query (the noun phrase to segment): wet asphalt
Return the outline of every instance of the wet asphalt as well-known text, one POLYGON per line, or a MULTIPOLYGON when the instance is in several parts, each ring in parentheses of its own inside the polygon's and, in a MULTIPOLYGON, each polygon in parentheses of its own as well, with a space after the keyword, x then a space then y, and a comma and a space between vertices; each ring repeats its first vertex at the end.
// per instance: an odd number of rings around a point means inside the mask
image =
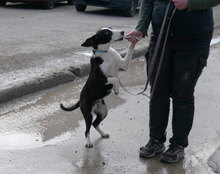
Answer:
MULTIPOLYGON (((147 142, 148 126, 148 117, 147 111, 149 99, 145 96, 128 96, 121 88, 119 96, 112 94, 105 99, 109 109, 109 113, 106 119, 102 122, 101 128, 111 135, 109 139, 102 139, 98 133, 92 128, 91 131, 91 139, 95 147, 91 149, 85 148, 85 140, 84 135, 85 127, 83 117, 79 110, 68 113, 60 110, 59 103, 62 102, 67 105, 74 104, 78 99, 80 90, 86 79, 77 82, 71 83, 46 91, 42 92, 2 105, 0 119, 3 124, 0 129, 0 142, 6 139, 7 145, 0 148, 1 154, 7 154, 0 157, 0 162, 3 160, 9 160, 7 165, 2 164, 2 170, 6 173, 13 171, 13 169, 8 170, 6 166, 12 165, 12 168, 18 168, 16 173, 25 172, 24 168, 28 166, 30 168, 29 172, 34 173, 49 173, 54 170, 52 173, 97 174, 112 173, 128 173, 132 174, 139 173, 176 173, 181 174, 186 172, 183 168, 183 161, 174 165, 168 165, 164 164, 159 161, 159 155, 155 158, 151 160, 146 160, 139 158, 139 147, 143 145, 147 142), (21 140, 16 143, 12 143, 9 139, 10 135, 17 135, 21 140), (61 169, 66 165, 60 166, 56 164, 56 168, 52 165, 57 163, 62 164, 64 158, 71 166, 61 169), (26 159, 28 155, 28 159, 18 165, 19 159, 26 159), (29 139, 26 140, 24 135, 28 135, 29 139), (38 169, 35 165, 37 156, 37 163, 38 169), (8 106, 8 110, 3 109, 8 106), (24 144, 22 140, 28 142, 24 144), (49 158, 53 155, 53 159, 49 158), (53 154, 50 154, 51 150, 53 154)), ((143 89, 146 80, 145 65, 144 58, 137 60, 131 64, 128 73, 124 72, 120 73, 120 78, 123 84, 132 92, 136 93, 143 89)))
MULTIPOLYGON (((148 107, 149 99, 143 95, 135 96, 128 94, 121 89, 118 96, 112 94, 105 99, 109 109, 108 115, 101 125, 102 130, 110 134, 110 138, 106 139, 102 139, 95 129, 91 128, 91 137, 94 147, 90 149, 85 148, 85 136, 84 138, 85 125, 82 114, 77 110, 68 113, 59 109, 60 101, 66 105, 74 104, 78 99, 81 88, 85 82, 86 78, 48 90, 36 93, 1 105, 0 116, 1 127, 0 128, 0 158, 1 168, 0 173, 21 173, 26 174, 26 173, 89 174, 117 174, 121 173, 132 174, 183 174, 187 173, 200 174, 206 174, 212 172, 211 168, 207 165, 206 161, 220 144, 218 139, 219 135, 218 106, 219 108, 218 96, 213 95, 219 82, 217 81, 210 86, 207 82, 213 81, 214 75, 217 71, 211 67, 220 65, 219 59, 215 59, 215 54, 219 53, 219 49, 214 48, 215 53, 211 55, 210 62, 211 69, 209 68, 201 80, 197 94, 201 100, 196 100, 198 104, 194 127, 190 137, 190 145, 186 150, 186 157, 177 164, 164 164, 159 161, 160 155, 150 160, 146 160, 139 157, 139 148, 147 143, 148 139, 148 107), (205 89, 208 84, 213 93, 207 94, 205 89), (212 118, 205 117, 208 111, 212 116, 212 118), (206 108, 212 108, 211 112, 206 108)), ((120 72, 120 79, 129 91, 136 93, 143 89, 146 79, 146 74, 144 58, 143 57, 134 61, 130 66, 128 72, 120 72)), ((168 130, 168 138, 172 136, 172 131, 169 123, 168 130)))

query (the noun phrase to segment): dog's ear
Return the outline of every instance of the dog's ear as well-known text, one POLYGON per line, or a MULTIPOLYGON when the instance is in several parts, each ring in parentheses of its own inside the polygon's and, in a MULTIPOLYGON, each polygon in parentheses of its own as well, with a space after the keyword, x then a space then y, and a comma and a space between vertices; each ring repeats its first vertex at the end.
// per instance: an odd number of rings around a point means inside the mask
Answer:
POLYGON ((94 42, 95 36, 93 36, 89 38, 82 44, 80 45, 84 47, 89 47, 94 45, 94 42))

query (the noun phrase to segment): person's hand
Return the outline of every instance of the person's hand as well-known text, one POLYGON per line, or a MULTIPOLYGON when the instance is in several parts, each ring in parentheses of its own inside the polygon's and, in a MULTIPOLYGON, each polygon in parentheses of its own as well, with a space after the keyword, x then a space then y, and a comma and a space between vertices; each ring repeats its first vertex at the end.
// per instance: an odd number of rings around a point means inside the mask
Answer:
POLYGON ((187 8, 188 6, 188 0, 172 0, 172 3, 173 1, 175 6, 178 10, 182 10, 187 8))
POLYGON ((130 35, 130 38, 128 39, 130 42, 134 44, 140 40, 137 38, 141 38, 140 39, 144 37, 143 33, 141 31, 133 30, 127 34, 126 37, 128 36, 129 37, 130 35))

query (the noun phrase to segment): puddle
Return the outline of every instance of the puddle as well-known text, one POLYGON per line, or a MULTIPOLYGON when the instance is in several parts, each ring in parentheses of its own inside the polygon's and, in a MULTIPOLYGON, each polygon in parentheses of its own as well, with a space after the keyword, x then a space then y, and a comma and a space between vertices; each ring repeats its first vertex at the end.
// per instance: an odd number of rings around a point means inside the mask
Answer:
MULTIPOLYGON (((17 145, 19 145, 20 139, 29 139, 38 146, 40 142, 42 143, 60 136, 68 132, 73 132, 79 125, 79 121, 83 121, 83 116, 78 108, 72 112, 65 112, 60 109, 59 104, 63 103, 66 105, 71 105, 75 103, 79 99, 79 95, 82 88, 86 80, 86 78, 80 80, 48 90, 24 97, 16 100, 11 103, 10 102, 1 106, 1 121, 0 134, 9 134, 9 137, 4 137, 2 138, 8 141, 14 136, 17 137, 17 145), (11 132, 19 133, 19 137, 17 134, 11 136, 11 132), (30 132, 34 133, 28 137, 27 136, 30 132), (39 136, 35 137, 35 132, 39 136), (39 141, 35 141, 36 137, 39 141)), ((146 80, 145 63, 142 59, 132 62, 129 69, 127 72, 121 72, 119 75, 122 82, 125 86, 134 86, 144 84, 146 80)), ((108 109, 114 108, 124 103, 126 101, 120 97, 120 93, 118 97, 114 94, 109 95, 105 98, 108 109)))
MULTIPOLYGON (((10 102, 1 106, 1 113, 0 120, 1 118, 0 137, 0 142, 7 142, 2 144, 4 146, 12 148, 19 147, 23 147, 27 148, 32 147, 38 147, 49 141, 66 134, 68 131, 70 135, 79 125, 81 120, 84 125, 83 116, 78 108, 72 112, 66 112, 61 110, 59 104, 63 103, 66 105, 72 105, 76 103, 79 98, 80 92, 86 80, 86 78, 80 80, 48 90, 24 97, 16 100, 11 103, 10 102), (24 140, 28 144, 22 144, 24 140), (16 141, 11 141, 14 139, 16 141)), ((143 85, 146 80, 146 76, 145 63, 143 59, 139 59, 132 62, 127 72, 120 72, 119 76, 124 86, 136 86, 143 85)), ((106 103, 109 110, 123 104, 126 101, 118 95, 118 97, 113 93, 105 98, 106 103)))
POLYGON ((18 134, 0 135, 0 149, 6 150, 9 149, 28 149, 39 148, 45 146, 57 144, 66 140, 71 139, 69 138, 73 135, 69 132, 67 132, 50 140, 45 142, 43 142, 42 137, 40 134, 35 134, 37 133, 32 134, 32 133, 27 134, 21 133, 23 134, 18 134))
MULTIPOLYGON (((49 117, 39 120, 41 126, 46 128, 43 134, 43 141, 47 141, 63 133, 68 131, 72 131, 79 126, 79 121, 83 120, 83 116, 80 111, 80 109, 77 109, 71 112, 65 112, 59 109, 59 104, 56 111, 49 117)), ((79 93, 85 82, 85 78, 84 80, 78 82, 74 82, 64 86, 62 86, 46 93, 38 103, 38 104, 43 105, 49 101, 55 102, 60 101, 66 105, 70 105, 75 104, 79 97, 79 93)), ((125 86, 135 86, 144 84, 146 80, 145 62, 141 59, 133 62, 130 66, 128 72, 121 72, 119 75, 122 82, 125 86)), ((124 103, 126 101, 120 97, 120 93, 119 96, 112 94, 105 98, 108 109, 114 108, 124 103)))

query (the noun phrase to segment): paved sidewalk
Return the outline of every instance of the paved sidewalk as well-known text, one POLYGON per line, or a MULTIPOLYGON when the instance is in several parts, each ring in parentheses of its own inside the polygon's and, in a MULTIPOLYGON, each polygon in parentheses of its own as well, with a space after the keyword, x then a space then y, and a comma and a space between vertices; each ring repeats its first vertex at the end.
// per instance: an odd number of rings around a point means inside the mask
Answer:
POLYGON ((209 158, 208 162, 209 166, 211 166, 214 172, 218 174, 220 174, 220 148, 219 146, 218 150, 215 151, 215 154, 214 152, 210 158, 209 158))

